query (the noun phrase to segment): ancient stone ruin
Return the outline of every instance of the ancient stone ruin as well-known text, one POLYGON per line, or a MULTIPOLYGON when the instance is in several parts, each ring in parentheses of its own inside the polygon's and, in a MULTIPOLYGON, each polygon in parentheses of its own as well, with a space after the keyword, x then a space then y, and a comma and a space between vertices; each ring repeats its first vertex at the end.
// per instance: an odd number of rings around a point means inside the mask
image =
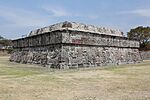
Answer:
POLYGON ((64 22, 60 23, 32 31, 31 32, 27 37, 18 39, 13 41, 13 46, 14 50, 12 54, 11 53, 10 61, 18 62, 19 63, 38 64, 52 68, 58 68, 63 69, 70 68, 91 67, 97 67, 107 65, 114 65, 123 64, 136 63, 141 61, 142 60, 138 50, 139 46, 139 42, 135 40, 130 40, 126 37, 124 37, 122 32, 118 30, 114 29, 110 29, 103 27, 96 27, 92 25, 87 25, 79 23, 71 22, 64 22))

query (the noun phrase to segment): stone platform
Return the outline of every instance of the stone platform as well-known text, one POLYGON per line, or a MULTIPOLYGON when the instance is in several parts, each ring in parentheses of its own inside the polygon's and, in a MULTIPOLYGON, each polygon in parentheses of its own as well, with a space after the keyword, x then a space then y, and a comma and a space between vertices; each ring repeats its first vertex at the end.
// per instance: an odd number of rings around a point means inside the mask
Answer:
POLYGON ((44 66, 48 66, 51 68, 58 68, 63 69, 85 67, 98 67, 106 65, 115 65, 122 64, 137 63, 142 61, 138 48, 139 48, 139 42, 135 40, 129 40, 128 38, 124 37, 121 31, 115 29, 111 29, 100 27, 96 27, 92 25, 88 25, 72 22, 65 22, 53 25, 44 28, 38 29, 29 33, 28 37, 18 39, 13 41, 13 45, 14 51, 10 57, 10 61, 12 61, 20 63, 39 64, 44 66))

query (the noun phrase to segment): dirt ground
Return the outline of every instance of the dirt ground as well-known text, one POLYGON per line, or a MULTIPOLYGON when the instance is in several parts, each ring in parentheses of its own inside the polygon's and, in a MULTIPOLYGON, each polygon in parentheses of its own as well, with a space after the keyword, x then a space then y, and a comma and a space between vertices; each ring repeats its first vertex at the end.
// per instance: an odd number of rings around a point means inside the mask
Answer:
POLYGON ((38 65, 31 65, 19 64, 11 62, 8 61, 8 57, 0 57, 0 100, 150 100, 150 62, 149 60, 142 62, 144 63, 125 65, 115 66, 111 66, 103 68, 89 68, 84 69, 62 70, 54 70, 37 66, 38 65))
POLYGON ((1 50, 0 48, 0 56, 8 56, 9 55, 7 50, 1 50))

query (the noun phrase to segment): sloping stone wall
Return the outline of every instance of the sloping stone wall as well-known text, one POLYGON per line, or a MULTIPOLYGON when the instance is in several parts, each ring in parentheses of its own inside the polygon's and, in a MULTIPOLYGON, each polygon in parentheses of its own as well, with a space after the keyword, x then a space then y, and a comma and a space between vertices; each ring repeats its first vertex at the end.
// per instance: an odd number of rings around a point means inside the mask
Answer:
POLYGON ((17 49, 11 54, 10 61, 19 62, 17 63, 22 63, 27 64, 25 63, 32 64, 39 64, 43 66, 49 65, 52 68, 58 68, 59 66, 59 64, 61 60, 61 45, 52 45, 48 46, 44 46, 32 48, 27 48, 17 49))
POLYGON ((122 64, 137 63, 141 61, 141 57, 140 57, 138 49, 125 48, 109 47, 102 47, 84 46, 72 46, 74 45, 62 46, 59 45, 55 46, 51 46, 33 49, 15 51, 11 56, 10 60, 13 61, 20 63, 39 64, 43 66, 47 66, 51 68, 69 68, 88 67, 95 67, 107 65, 117 65, 122 64))
POLYGON ((137 63, 141 61, 141 57, 140 57, 138 49, 125 48, 111 47, 103 47, 85 46, 74 46, 70 45, 72 46, 63 46, 62 49, 61 58, 61 62, 62 68, 65 68, 66 66, 71 67, 88 67, 92 66, 95 67, 97 66, 112 65, 126 64, 133 63, 137 63))

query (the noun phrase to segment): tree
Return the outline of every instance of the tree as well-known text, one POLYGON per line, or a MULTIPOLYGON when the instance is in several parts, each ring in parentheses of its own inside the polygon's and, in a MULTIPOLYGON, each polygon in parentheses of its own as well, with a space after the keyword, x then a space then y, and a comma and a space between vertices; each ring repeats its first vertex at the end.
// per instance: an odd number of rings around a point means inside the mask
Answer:
POLYGON ((128 38, 133 39, 135 39, 139 41, 140 43, 140 47, 143 48, 147 46, 148 45, 150 45, 150 27, 146 27, 140 26, 136 28, 129 30, 131 31, 127 33, 128 38))
POLYGON ((6 39, 0 35, 0 45, 5 46, 11 46, 12 45, 12 41, 7 39, 6 39))
POLYGON ((4 39, 0 34, 0 40, 4 39))
POLYGON ((12 41, 10 40, 3 39, 5 40, 0 40, 0 44, 3 46, 11 46, 12 45, 12 41))

